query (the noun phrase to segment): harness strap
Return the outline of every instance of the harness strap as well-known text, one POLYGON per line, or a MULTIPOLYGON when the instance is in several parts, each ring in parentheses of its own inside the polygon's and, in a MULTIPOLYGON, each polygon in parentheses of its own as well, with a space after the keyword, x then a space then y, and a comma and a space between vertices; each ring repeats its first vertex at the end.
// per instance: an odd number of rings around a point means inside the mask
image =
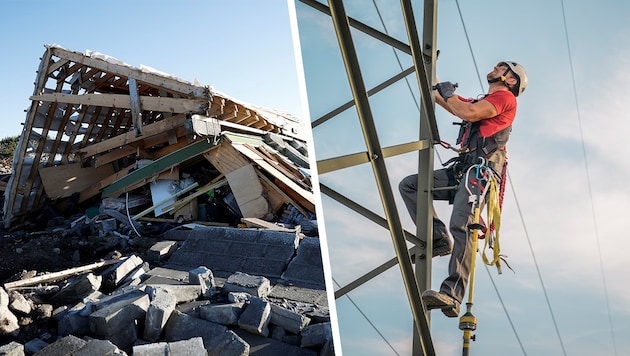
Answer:
MULTIPOLYGON (((487 217, 489 225, 488 231, 483 233, 490 238, 485 239, 484 247, 482 253, 482 258, 486 265, 496 265, 499 274, 502 274, 501 263, 502 260, 508 268, 512 269, 506 261, 507 256, 500 254, 500 233, 501 215, 506 182, 507 160, 504 163, 503 171, 500 184, 497 184, 496 178, 492 177, 489 183, 489 193, 487 204, 487 217), (491 262, 489 260, 485 253, 488 246, 493 250, 493 258, 491 262)), ((484 236, 479 238, 486 238, 484 236)))

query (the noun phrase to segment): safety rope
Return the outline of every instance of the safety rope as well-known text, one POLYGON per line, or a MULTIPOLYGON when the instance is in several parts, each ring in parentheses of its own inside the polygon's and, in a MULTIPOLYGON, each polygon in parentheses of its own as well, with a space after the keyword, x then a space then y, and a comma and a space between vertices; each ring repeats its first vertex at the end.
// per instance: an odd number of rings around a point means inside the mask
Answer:
POLYGON ((482 252, 482 258, 485 264, 489 266, 495 265, 499 274, 502 274, 501 260, 508 268, 512 269, 506 261, 507 256, 501 254, 500 245, 500 235, 501 215, 504 197, 507 160, 506 160, 503 167, 500 185, 493 173, 488 182, 488 199, 486 208, 487 212, 488 230, 478 238, 486 240, 482 252), (489 246, 493 251, 493 257, 491 262, 486 255, 486 251, 489 246))

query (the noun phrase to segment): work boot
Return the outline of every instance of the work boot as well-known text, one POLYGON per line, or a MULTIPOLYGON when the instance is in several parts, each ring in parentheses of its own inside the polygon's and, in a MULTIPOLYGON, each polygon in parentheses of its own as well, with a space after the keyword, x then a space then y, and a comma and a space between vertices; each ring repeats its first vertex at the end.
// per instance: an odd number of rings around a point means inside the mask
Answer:
POLYGON ((441 309, 444 314, 448 317, 457 317, 459 314, 460 306, 460 302, 459 302, 448 294, 431 290, 428 290, 422 293, 422 299, 425 306, 428 310, 433 309, 441 309))
POLYGON ((452 242, 451 241, 448 237, 444 237, 433 241, 433 245, 432 256, 434 257, 441 256, 445 256, 451 254, 453 246, 452 242))

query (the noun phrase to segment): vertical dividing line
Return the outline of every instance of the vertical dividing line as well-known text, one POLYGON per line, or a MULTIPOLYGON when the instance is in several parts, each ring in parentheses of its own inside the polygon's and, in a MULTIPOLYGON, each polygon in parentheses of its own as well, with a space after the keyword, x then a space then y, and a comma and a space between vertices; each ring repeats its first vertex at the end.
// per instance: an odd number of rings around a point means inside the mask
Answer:
POLYGON ((352 38, 348 21, 342 0, 328 0, 332 18, 349 82, 355 101, 356 107, 379 193, 387 219, 392 240, 399 264, 404 285, 406 290, 415 324, 418 329, 422 331, 421 343, 425 355, 433 356, 435 352, 430 335, 418 286, 416 282, 410 256, 407 249, 401 222, 396 208, 393 194, 388 176, 384 159, 379 142, 364 83, 362 78, 358 61, 352 38))

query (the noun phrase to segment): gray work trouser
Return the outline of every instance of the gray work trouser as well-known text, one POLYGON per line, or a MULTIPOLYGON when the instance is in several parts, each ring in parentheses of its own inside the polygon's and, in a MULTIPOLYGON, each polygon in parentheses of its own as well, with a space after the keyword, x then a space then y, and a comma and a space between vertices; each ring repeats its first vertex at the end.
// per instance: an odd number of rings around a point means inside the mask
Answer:
MULTIPOLYGON (((462 179, 455 193, 449 228, 454 244, 449 263, 448 276, 441 285, 440 291, 449 295, 461 303, 463 299, 470 274, 472 254, 472 242, 468 235, 468 225, 473 222, 472 203, 469 203, 469 194, 466 188, 466 181, 462 179)), ((414 223, 416 219, 417 203, 417 185, 418 175, 414 174, 406 177, 400 182, 399 187, 400 192, 414 223)), ((444 223, 437 216, 434 209, 433 228, 433 241, 449 235, 444 223)), ((434 188, 448 187, 449 181, 446 168, 434 171, 434 188)), ((449 191, 433 191, 433 200, 449 200, 449 191)), ((481 201, 480 210, 482 210, 485 202, 481 201)))

